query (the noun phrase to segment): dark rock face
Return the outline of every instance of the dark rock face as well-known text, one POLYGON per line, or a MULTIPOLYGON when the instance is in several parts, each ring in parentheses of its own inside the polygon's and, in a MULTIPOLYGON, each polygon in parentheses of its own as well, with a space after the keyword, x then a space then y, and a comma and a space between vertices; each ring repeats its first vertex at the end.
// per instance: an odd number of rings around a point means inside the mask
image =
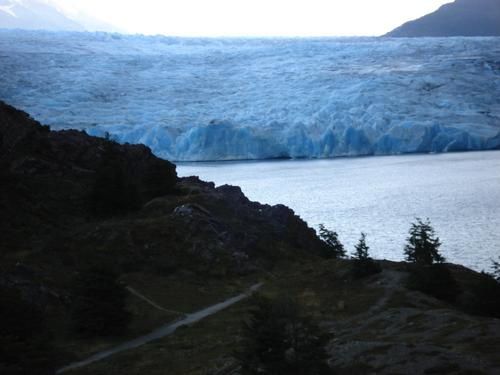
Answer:
POLYGON ((251 202, 238 187, 225 185, 216 188, 213 183, 204 182, 195 177, 177 179, 174 164, 154 156, 147 147, 140 145, 123 145, 74 130, 54 132, 13 107, 0 103, 0 228, 5 252, 39 249, 45 254, 61 252, 56 256, 71 265, 99 258, 104 252, 108 258, 98 261, 120 264, 125 268, 151 267, 167 272, 186 268, 202 272, 247 272, 257 265, 269 266, 279 259, 292 257, 297 254, 320 254, 323 244, 313 230, 290 209, 282 205, 272 206, 251 202), (98 203, 102 205, 121 194, 124 201, 139 199, 137 204, 101 217, 91 209, 96 190, 100 194, 98 203), (124 195, 120 190, 122 184, 127 190, 124 195))
POLYGON ((16 238, 22 230, 29 237, 36 237, 52 228, 73 224, 89 215, 91 194, 100 168, 108 159, 113 159, 113 166, 120 169, 122 176, 134 186, 139 204, 143 204, 153 198, 172 192, 177 181, 175 166, 169 162, 155 157, 147 147, 140 145, 121 145, 107 140, 89 136, 83 132, 72 130, 53 132, 47 126, 43 126, 24 113, 0 101, 0 181, 1 233, 9 238, 11 234, 16 238))
POLYGON ((437 37, 460 36, 500 36, 500 0, 456 0, 455 2, 444 5, 434 12, 416 20, 408 22, 385 35, 388 37, 437 37))

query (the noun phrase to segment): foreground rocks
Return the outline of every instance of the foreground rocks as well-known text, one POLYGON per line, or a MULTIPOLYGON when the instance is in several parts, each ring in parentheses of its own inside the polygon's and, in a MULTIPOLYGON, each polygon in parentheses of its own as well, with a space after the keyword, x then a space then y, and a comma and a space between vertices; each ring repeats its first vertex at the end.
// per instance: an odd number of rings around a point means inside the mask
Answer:
MULTIPOLYGON (((53 339, 56 357, 49 365, 55 368, 116 344, 115 339, 91 340, 73 336, 68 317, 76 297, 70 283, 74 277, 95 268, 113 270, 120 282, 147 297, 151 304, 130 294, 126 302, 133 323, 122 339, 137 337, 185 312, 194 311, 225 299, 261 278, 267 278, 263 293, 278 296, 290 293, 335 336, 328 347, 331 366, 342 374, 463 374, 467 373, 494 374, 499 372, 500 323, 498 319, 468 315, 460 309, 460 300, 470 294, 479 274, 458 266, 447 265, 461 286, 455 305, 406 288, 407 264, 380 261, 381 273, 358 280, 350 277, 350 260, 325 260, 319 257, 326 249, 313 230, 290 209, 282 205, 270 206, 248 200, 237 186, 215 186, 196 177, 177 178, 174 165, 156 157, 144 146, 122 145, 72 130, 54 132, 12 107, 0 102, 0 297, 5 309, 15 298, 19 306, 26 304, 36 310, 47 324, 47 332, 40 346, 53 339)), ((237 374, 239 369, 230 355, 239 343, 242 319, 248 306, 240 305, 200 325, 181 330, 167 342, 154 342, 134 352, 78 370, 82 374, 162 374, 169 373, 206 374, 209 369, 218 374, 237 374)), ((23 347, 38 355, 44 348, 24 343, 23 347)), ((13 344, 8 337, 4 347, 13 344)))
POLYGON ((0 252, 0 265, 3 269, 3 284, 22 285, 32 300, 44 301, 51 300, 45 293, 65 299, 68 279, 74 274, 97 265, 111 267, 119 274, 142 272, 164 276, 184 272, 212 276, 240 275, 271 268, 279 260, 319 254, 324 247, 313 230, 290 209, 283 206, 269 206, 249 201, 238 187, 226 186, 216 187, 195 177, 178 179, 173 163, 155 157, 147 147, 140 145, 121 145, 108 139, 96 138, 75 130, 53 131, 34 120, 27 114, 0 101, 0 234, 2 241, 0 252), (43 287, 39 280, 45 280, 43 287))

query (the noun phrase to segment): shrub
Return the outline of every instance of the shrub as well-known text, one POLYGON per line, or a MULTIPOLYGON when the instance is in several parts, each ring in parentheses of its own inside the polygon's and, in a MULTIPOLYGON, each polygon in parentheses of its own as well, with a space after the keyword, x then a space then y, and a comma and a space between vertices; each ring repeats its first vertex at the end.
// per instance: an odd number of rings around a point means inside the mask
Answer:
POLYGON ((336 232, 328 230, 323 224, 319 224, 319 236, 321 240, 325 243, 327 249, 324 254, 326 258, 341 258, 346 256, 346 252, 343 245, 339 240, 336 232))
POLYGON ((248 375, 252 374, 273 375, 311 375, 330 374, 331 372, 326 362, 328 356, 324 348, 331 337, 324 333, 312 318, 302 314, 300 307, 296 301, 289 299, 272 300, 264 297, 254 297, 255 303, 250 315, 250 319, 243 324, 243 338, 242 349, 235 355, 241 365, 242 374, 248 375))
POLYGON ((74 301, 71 316, 74 330, 79 334, 90 337, 118 335, 127 327, 129 320, 129 315, 125 308, 126 296, 126 292, 122 286, 117 283, 115 274, 109 270, 99 269, 95 269, 83 273, 77 276, 73 282, 73 287, 74 301))
POLYGON ((499 262, 492 260, 492 275, 495 279, 496 281, 500 283, 500 259, 499 257, 499 262))
POLYGON ((416 290, 444 301, 450 302, 454 302, 458 296, 459 290, 458 284, 449 270, 444 264, 433 264, 424 266, 420 265, 414 266, 410 268, 410 273, 406 285, 409 289, 416 290))
POLYGON ((55 352, 51 344, 51 339, 45 327, 43 314, 38 308, 25 301, 17 290, 1 286, 0 291, 0 374, 17 375, 26 375, 35 374, 45 375, 54 374, 55 352))
POLYGON ((369 276, 381 272, 381 268, 379 264, 374 261, 369 255, 369 247, 366 243, 366 234, 361 232, 361 236, 358 243, 355 247, 355 251, 352 256, 352 274, 354 278, 361 278, 369 276))
POLYGON ((126 173, 124 162, 112 154, 111 146, 108 146, 108 150, 104 154, 101 164, 97 170, 93 188, 90 197, 90 205, 91 210, 95 215, 104 217, 123 214, 140 208, 140 198, 137 186, 135 184, 126 173))
POLYGON ((473 285, 471 291, 467 295, 463 304, 463 308, 468 312, 472 314, 495 317, 500 319, 500 284, 492 275, 482 272, 473 285))
POLYGON ((412 223, 409 232, 410 235, 407 239, 407 244, 405 247, 404 251, 407 261, 423 265, 432 265, 434 262, 441 263, 445 260, 439 253, 439 248, 441 244, 438 237, 437 238, 428 218, 424 223, 420 218, 416 218, 416 223, 412 223))

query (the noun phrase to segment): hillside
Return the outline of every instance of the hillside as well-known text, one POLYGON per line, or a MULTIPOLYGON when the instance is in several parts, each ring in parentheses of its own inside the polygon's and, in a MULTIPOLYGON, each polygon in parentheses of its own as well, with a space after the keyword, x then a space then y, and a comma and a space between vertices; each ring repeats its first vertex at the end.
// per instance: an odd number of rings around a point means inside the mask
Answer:
MULTIPOLYGON (((90 341, 71 335, 71 322, 69 318, 75 298, 73 279, 90 274, 97 268, 116 275, 122 284, 148 295, 171 311, 189 311, 207 305, 244 288, 281 260, 306 257, 322 251, 323 245, 312 230, 287 207, 262 205, 248 200, 237 187, 227 186, 218 187, 195 178, 177 178, 174 165, 153 155, 147 147, 140 145, 123 145, 74 130, 54 132, 9 105, 0 102, 0 236, 2 240, 0 251, 0 308, 8 317, 33 320, 30 310, 36 315, 42 314, 58 354, 49 364, 63 364, 79 353, 84 353, 112 342, 107 338, 90 341), (21 318, 19 311, 24 311, 30 318, 21 318), (24 302, 18 301, 18 293, 24 302)), ((123 337, 132 337, 178 316, 148 308, 136 295, 130 295, 126 302, 132 318, 131 329, 123 337)), ((10 374, 13 368, 3 367, 6 353, 0 351, 0 372, 10 374)), ((7 333, 1 347, 10 348, 13 344, 7 333)), ((9 351, 8 358, 18 364, 17 356, 9 351)), ((34 348, 35 353, 45 356, 45 349, 34 348)), ((39 359, 35 354, 33 366, 40 366, 39 359)), ((0 327, 3 332, 16 324, 0 327)), ((16 342, 24 352, 30 350, 16 342)))
MULTIPOLYGON (((271 206, 249 201, 237 186, 217 186, 194 177, 178 178, 173 164, 154 156, 147 147, 140 145, 121 145, 108 139, 93 137, 76 130, 52 131, 17 109, 0 101, 0 351, 0 373, 12 375, 31 374, 48 375, 72 362, 86 359, 170 323, 188 321, 196 312, 229 300, 259 283, 262 294, 274 298, 286 295, 296 297, 305 310, 321 323, 322 331, 334 333, 327 347, 330 366, 339 374, 394 373, 463 373, 492 374, 499 371, 500 322, 498 304, 500 288, 493 279, 487 279, 487 289, 476 289, 484 276, 463 267, 448 264, 443 266, 457 281, 457 288, 444 289, 445 299, 409 289, 407 280, 416 269, 408 264, 378 261, 382 271, 360 279, 353 276, 353 260, 328 258, 328 246, 290 209, 281 205, 271 206), (102 306, 87 324, 95 328, 111 310, 111 318, 103 328, 118 324, 119 330, 111 333, 75 331, 75 311, 87 300, 100 302, 102 306), (120 315, 129 319, 127 326, 119 326, 120 315), (477 310, 484 305, 490 310, 477 310)), ((179 326, 174 333, 74 370, 69 374, 240 374, 233 352, 241 345, 242 321, 252 307, 252 301, 243 300, 202 320, 179 326)))
POLYGON ((434 12, 418 19, 406 23, 386 34, 387 37, 441 37, 464 36, 500 36, 500 0, 456 0, 455 2, 444 5, 434 12))

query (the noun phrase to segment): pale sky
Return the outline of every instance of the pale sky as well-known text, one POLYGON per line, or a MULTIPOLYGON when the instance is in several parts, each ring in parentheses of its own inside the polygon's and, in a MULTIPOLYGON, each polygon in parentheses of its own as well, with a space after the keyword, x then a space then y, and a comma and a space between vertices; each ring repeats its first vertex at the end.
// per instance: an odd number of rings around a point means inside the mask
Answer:
POLYGON ((63 8, 71 13, 83 12, 115 26, 123 31, 133 33, 187 36, 337 36, 360 35, 381 35, 409 20, 417 18, 435 10, 441 5, 453 0, 162 0, 141 0, 137 1, 121 0, 49 0, 57 3, 63 8))

